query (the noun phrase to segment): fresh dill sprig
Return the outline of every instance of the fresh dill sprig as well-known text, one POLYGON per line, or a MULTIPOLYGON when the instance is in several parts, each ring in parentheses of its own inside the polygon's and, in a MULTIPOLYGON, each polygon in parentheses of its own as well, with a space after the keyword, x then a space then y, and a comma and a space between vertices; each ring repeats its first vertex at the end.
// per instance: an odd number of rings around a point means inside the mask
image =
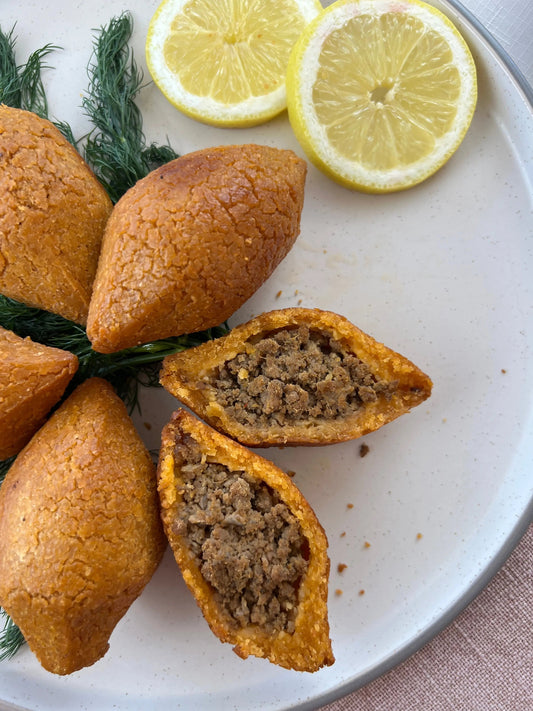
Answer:
POLYGON ((226 326, 221 326, 196 333, 157 341, 133 347, 109 354, 104 354, 94 351, 83 327, 58 315, 25 305, 0 294, 0 325, 22 337, 30 337, 33 341, 72 352, 78 357, 79 367, 67 390, 66 396, 79 384, 90 377, 101 377, 107 379, 114 386, 117 393, 125 402, 131 413, 138 403, 138 385, 151 387, 158 385, 158 364, 168 355, 181 351, 225 334, 228 330, 226 326))
MULTIPOLYGON (((3 626, 0 632, 0 662, 12 658, 20 648, 24 645, 25 641, 23 634, 7 613, 0 606, 0 624, 3 618, 3 626)), ((16 457, 14 456, 0 462, 0 486, 2 485, 8 471, 16 457)))
MULTIPOLYGON (((16 39, 13 27, 7 35, 0 29, 0 103, 12 107, 30 111, 45 119, 49 119, 47 98, 42 78, 42 70, 50 67, 44 61, 45 57, 61 47, 48 44, 30 54, 25 64, 18 66, 15 53, 16 39)), ((62 121, 52 121, 69 142, 76 146, 76 142, 69 124, 62 121)))
MULTIPOLYGON (((23 634, 7 613, 0 606, 0 624, 3 618, 3 625, 0 634, 0 662, 12 658, 21 647, 25 644, 25 640, 23 634)), ((13 462, 16 460, 14 456, 0 462, 0 486, 2 485, 6 475, 13 462)))
POLYGON ((79 151, 79 140, 75 138, 71 126, 65 121, 55 119, 51 122, 54 124, 67 140, 70 143, 79 151))
POLYGON ((7 35, 0 30, 0 102, 13 107, 31 111, 44 118, 48 118, 48 105, 41 74, 42 70, 48 66, 44 63, 44 58, 59 47, 49 44, 31 53, 25 65, 17 65, 15 51, 16 39, 13 27, 7 35))
MULTIPOLYGON (((0 326, 15 333, 22 338, 28 337, 41 344, 69 351, 78 357, 79 366, 64 395, 65 398, 82 382, 91 377, 100 377, 108 380, 125 403, 130 413, 138 406, 138 396, 139 386, 150 387, 160 386, 158 372, 160 363, 165 357, 221 336, 229 332, 226 324, 196 333, 156 341, 132 347, 110 354, 104 354, 94 351, 83 327, 58 315, 28 306, 0 294, 0 326)), ((4 476, 13 460, 0 461, 0 484, 4 476)))
POLYGON ((3 661, 12 658, 25 642, 24 636, 18 627, 4 610, 0 606, 0 622, 3 617, 4 623, 2 628, 0 631, 0 661, 3 661))
POLYGON ((117 201, 126 191, 153 169, 178 156, 170 146, 146 145, 141 112, 134 102, 143 85, 143 75, 137 66, 129 42, 133 29, 133 22, 130 14, 125 12, 119 16, 112 19, 106 27, 101 27, 93 45, 93 56, 88 68, 89 80, 88 94, 83 99, 82 105, 95 128, 89 135, 85 147, 85 157, 108 192, 113 202, 117 201))
POLYGON ((0 28, 0 103, 17 108, 21 108, 21 97, 19 71, 16 61, 15 52, 15 48, 16 38, 13 36, 14 28, 6 35, 0 28))
POLYGON ((60 48, 54 45, 48 44, 43 47, 33 52, 28 58, 26 63, 21 69, 19 74, 20 80, 21 107, 38 115, 44 118, 48 118, 48 103, 41 75, 42 70, 50 67, 42 61, 47 55, 60 48))
POLYGON ((14 461, 15 457, 14 456, 2 461, 0 461, 0 486, 1 486, 7 473, 7 472, 14 461))

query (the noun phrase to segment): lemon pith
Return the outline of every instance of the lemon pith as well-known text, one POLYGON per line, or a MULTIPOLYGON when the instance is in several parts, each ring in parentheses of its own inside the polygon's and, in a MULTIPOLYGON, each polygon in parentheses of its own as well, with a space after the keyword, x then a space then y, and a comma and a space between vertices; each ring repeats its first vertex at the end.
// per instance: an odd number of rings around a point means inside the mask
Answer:
POLYGON ((393 2, 386 0, 338 0, 307 26, 293 49, 289 62, 287 82, 289 116, 296 135, 311 160, 332 177, 347 186, 373 192, 386 192, 403 189, 419 183, 443 165, 459 145, 467 130, 474 111, 477 95, 475 67, 466 43, 451 22, 434 8, 416 0, 393 2))
POLYGON ((282 111, 286 106, 285 77, 289 54, 302 29, 322 9, 317 0, 272 0, 268 3, 258 0, 164 0, 157 10, 149 26, 146 47, 147 64, 153 79, 171 103, 190 116, 214 125, 242 126, 262 122, 282 111))

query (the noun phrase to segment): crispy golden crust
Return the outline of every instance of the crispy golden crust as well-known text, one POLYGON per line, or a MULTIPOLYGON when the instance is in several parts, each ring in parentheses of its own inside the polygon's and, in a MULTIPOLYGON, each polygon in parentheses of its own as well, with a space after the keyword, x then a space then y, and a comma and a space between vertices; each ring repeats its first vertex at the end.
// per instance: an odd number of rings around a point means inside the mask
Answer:
POLYGON ((51 409, 61 398, 68 384, 78 368, 78 359, 74 354, 59 349, 47 347, 32 341, 28 338, 22 339, 12 332, 0 327, 0 440, 0 461, 18 453, 40 427, 51 409))
POLYGON ((94 663, 107 652, 109 637, 116 624, 150 579, 160 561, 165 545, 158 509, 154 466, 129 417, 124 405, 106 381, 95 378, 80 385, 34 437, 13 463, 0 489, 0 604, 20 627, 31 648, 45 669, 58 674, 67 674, 94 663))
POLYGON ((51 311, 79 323, 85 323, 105 224, 113 207, 109 197, 90 169, 74 148, 50 122, 29 112, 1 105, 0 110, 0 293, 32 306, 51 311))
POLYGON ((178 410, 163 430, 158 473, 158 488, 161 504, 161 513, 166 533, 186 583, 193 594, 212 631, 221 641, 233 644, 235 652, 243 659, 251 655, 264 658, 285 668, 312 672, 334 662, 329 635, 327 604, 329 564, 326 535, 308 503, 290 478, 273 464, 215 431, 184 410, 178 410), (244 471, 250 476, 266 484, 275 491, 296 518, 309 545, 308 569, 300 584, 298 608, 293 635, 284 631, 268 634, 255 624, 235 630, 216 601, 210 584, 204 579, 196 562, 183 537, 176 533, 175 523, 181 501, 180 488, 184 480, 174 458, 175 444, 188 434, 199 444, 202 453, 210 460, 221 464, 233 471, 244 471))
POLYGON ((154 171, 125 194, 117 204, 106 230, 88 320, 88 334, 96 351, 110 352, 152 340, 194 332, 220 324, 256 291, 290 250, 298 234, 303 201, 306 164, 291 151, 253 145, 240 145, 205 149, 183 156, 154 171))
POLYGON ((226 336, 164 359, 160 380, 166 389, 216 429, 249 446, 260 447, 275 445, 326 445, 360 437, 381 427, 427 399, 431 393, 432 383, 428 376, 406 358, 374 340, 343 317, 333 313, 316 309, 291 308, 265 313, 234 329, 226 336), (387 383, 397 381, 398 387, 391 397, 380 396, 374 402, 370 402, 342 420, 308 419, 293 425, 243 425, 236 421, 217 401, 217 394, 213 384, 215 374, 220 365, 239 354, 253 349, 253 341, 258 337, 284 327, 306 325, 311 329, 333 336, 349 352, 354 354, 366 364, 374 375, 387 383))

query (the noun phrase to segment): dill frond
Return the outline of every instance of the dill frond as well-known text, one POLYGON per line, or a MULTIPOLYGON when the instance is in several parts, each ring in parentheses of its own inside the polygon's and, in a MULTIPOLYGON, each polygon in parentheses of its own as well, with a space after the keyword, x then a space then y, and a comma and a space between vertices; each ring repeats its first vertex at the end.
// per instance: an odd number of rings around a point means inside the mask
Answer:
MULTIPOLYGON (((0 662, 12 658, 25 642, 23 634, 7 613, 0 606, 0 624, 3 617, 3 625, 0 634, 0 662)), ((0 488, 8 471, 15 460, 14 456, 0 462, 0 488)))
POLYGON ((101 377, 110 381, 131 412, 137 407, 139 386, 152 387, 158 385, 158 371, 161 360, 168 355, 181 351, 225 334, 228 330, 225 325, 197 333, 156 341, 109 354, 104 354, 94 351, 83 327, 58 315, 25 305, 0 294, 0 325, 22 337, 30 337, 33 341, 72 352, 78 357, 79 367, 66 392, 65 397, 79 384, 90 377, 101 377))
POLYGON ((0 28, 0 103, 19 108, 21 103, 21 94, 17 63, 16 65, 15 48, 16 39, 14 36, 14 27, 7 35, 0 28))
POLYGON ((0 486, 1 486, 7 473, 7 472, 14 461, 15 457, 14 456, 2 461, 0 461, 0 486))
POLYGON ((54 124, 67 140, 70 143, 79 151, 79 145, 78 147, 79 140, 74 137, 71 126, 66 122, 55 119, 51 122, 54 124))
POLYGON ((12 658, 16 653, 25 643, 24 636, 18 627, 4 610, 0 606, 0 622, 3 616, 4 619, 4 623, 0 633, 0 661, 3 661, 12 658))
POLYGON ((7 35, 0 30, 0 102, 15 108, 31 111, 44 118, 48 118, 48 105, 41 74, 42 70, 49 67, 44 62, 44 58, 59 47, 49 44, 31 53, 25 65, 17 65, 15 51, 16 39, 13 28, 7 35))
POLYGON ((85 148, 85 157, 108 192, 114 203, 133 185, 156 167, 178 156, 170 146, 146 145, 141 112, 134 102, 143 85, 143 75, 137 66, 129 42, 133 29, 133 22, 130 14, 126 12, 111 20, 107 26, 101 28, 93 44, 93 55, 88 67, 89 81, 88 93, 83 99, 82 105, 95 128, 89 135, 85 148))
MULTIPOLYGON (((44 61, 45 57, 61 47, 48 44, 32 53, 28 58, 26 64, 18 65, 15 52, 16 40, 13 27, 7 35, 0 29, 0 103, 15 108, 31 111, 42 118, 49 119, 47 98, 42 79, 42 70, 50 67, 44 61)), ((60 130, 69 142, 76 146, 76 141, 68 123, 60 121, 53 121, 54 125, 60 130)))
POLYGON ((19 71, 21 99, 21 108, 31 111, 43 118, 48 118, 48 104, 41 74, 42 70, 51 67, 43 62, 44 58, 52 52, 60 48, 52 44, 48 44, 43 47, 33 52, 29 57, 25 65, 19 71))

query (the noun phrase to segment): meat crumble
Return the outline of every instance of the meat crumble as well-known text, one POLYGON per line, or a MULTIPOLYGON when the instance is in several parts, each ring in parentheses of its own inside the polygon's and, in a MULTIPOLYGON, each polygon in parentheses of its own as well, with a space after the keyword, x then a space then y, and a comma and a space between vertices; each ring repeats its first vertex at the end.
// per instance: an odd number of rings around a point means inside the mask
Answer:
POLYGON ((374 401, 380 396, 390 397, 397 387, 397 382, 387 383, 376 378, 367 365, 354 354, 347 352, 337 340, 301 325, 296 328, 285 328, 262 337, 254 346, 251 353, 241 353, 219 368, 214 385, 217 392, 217 400, 235 420, 244 425, 289 425, 302 420, 315 419, 335 420, 353 413, 366 403, 374 401))
POLYGON ((186 435, 175 447, 176 462, 180 464, 183 480, 182 503, 174 529, 177 534, 185 537, 203 576, 213 586, 216 600, 226 612, 237 629, 252 624, 259 625, 268 633, 279 631, 294 632, 299 582, 307 569, 307 543, 296 519, 274 490, 242 471, 230 471, 226 466, 205 460, 198 445, 190 436, 186 435))

